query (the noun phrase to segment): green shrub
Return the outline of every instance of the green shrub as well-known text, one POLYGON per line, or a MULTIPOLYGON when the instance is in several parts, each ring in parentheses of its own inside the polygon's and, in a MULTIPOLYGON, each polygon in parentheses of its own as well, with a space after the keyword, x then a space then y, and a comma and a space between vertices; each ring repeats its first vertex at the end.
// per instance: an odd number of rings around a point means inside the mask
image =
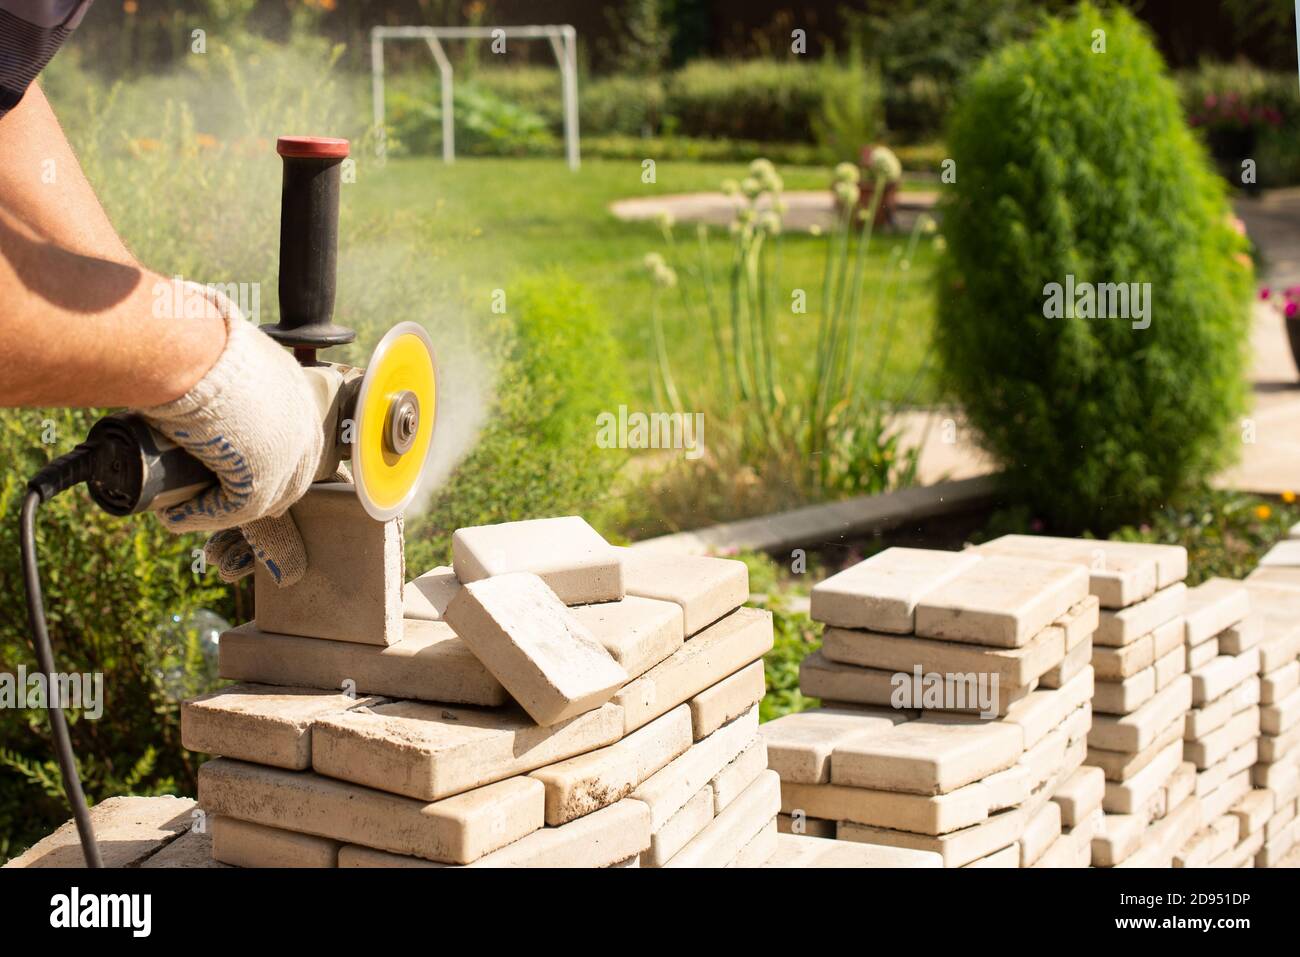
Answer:
POLYGON ((605 319, 584 287, 559 272, 551 272, 508 285, 508 314, 494 317, 493 327, 484 331, 491 354, 505 357, 495 375, 496 398, 476 446, 443 487, 426 513, 407 518, 407 566, 422 571, 449 560, 451 533, 464 526, 567 514, 587 514, 604 505, 614 473, 625 459, 622 452, 596 446, 596 418, 601 411, 616 410, 624 390, 618 349, 605 319))
POLYGON ((1228 434, 1243 409, 1251 272, 1242 261, 1246 242, 1230 228, 1222 182, 1210 172, 1204 152, 1184 122, 1176 91, 1143 28, 1126 12, 1103 14, 1086 4, 1073 19, 1052 22, 1037 38, 997 53, 975 73, 953 113, 948 142, 958 177, 942 211, 949 252, 941 265, 936 337, 943 372, 987 447, 1001 463, 1007 485, 1057 527, 1103 530, 1145 513, 1180 489, 1210 476, 1229 456, 1228 434), (1046 318, 1046 284, 1065 283, 1071 274, 1080 282, 1149 283, 1149 329, 1122 319, 1046 318), (1105 30, 1105 53, 1092 53, 1095 29, 1105 30))
MULTIPOLYGON (((453 87, 453 111, 456 153, 463 155, 523 155, 551 150, 557 145, 545 118, 525 107, 501 97, 491 90, 472 83, 460 83, 453 87)), ((442 120, 441 95, 436 85, 414 91, 400 89, 388 92, 385 119, 395 139, 394 153, 439 154, 442 147, 442 120)))
POLYGON ((1243 185, 1242 159, 1255 161, 1255 184, 1261 187, 1288 185, 1300 182, 1300 88, 1297 84, 1295 71, 1266 71, 1246 63, 1205 65, 1178 75, 1180 93, 1190 124, 1197 128, 1230 184, 1243 185))

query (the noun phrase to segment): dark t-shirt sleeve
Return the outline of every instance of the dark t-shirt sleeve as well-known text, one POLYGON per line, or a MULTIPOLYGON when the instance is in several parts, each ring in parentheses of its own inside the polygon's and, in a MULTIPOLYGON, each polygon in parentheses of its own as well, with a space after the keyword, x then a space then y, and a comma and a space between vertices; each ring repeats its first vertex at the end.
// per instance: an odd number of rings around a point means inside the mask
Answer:
POLYGON ((28 87, 83 18, 93 0, 0 0, 0 118, 20 102, 28 87))

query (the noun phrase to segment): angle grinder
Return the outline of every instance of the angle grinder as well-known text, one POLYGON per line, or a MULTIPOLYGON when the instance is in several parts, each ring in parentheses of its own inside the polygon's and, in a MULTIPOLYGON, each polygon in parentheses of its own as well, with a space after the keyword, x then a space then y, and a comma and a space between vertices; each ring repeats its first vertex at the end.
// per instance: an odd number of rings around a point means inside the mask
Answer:
MULTIPOLYGON (((350 461, 357 497, 369 515, 381 522, 399 515, 415 495, 430 456, 437 409, 437 367, 428 333, 416 323, 401 322, 382 336, 365 369, 317 360, 317 350, 354 341, 355 331, 333 322, 341 167, 349 152, 346 139, 295 136, 278 138, 277 151, 283 162, 278 293, 281 321, 260 328, 293 352, 312 386, 325 448, 314 480, 331 481, 343 460, 350 461)), ((134 413, 123 412, 101 418, 74 450, 48 464, 30 481, 22 510, 22 554, 30 623, 40 668, 52 679, 55 669, 48 637, 35 552, 35 512, 40 503, 83 481, 93 501, 107 512, 121 516, 162 509, 191 498, 217 482, 208 469, 134 413)), ((102 866, 61 706, 51 701, 50 716, 61 772, 88 866, 102 866)))

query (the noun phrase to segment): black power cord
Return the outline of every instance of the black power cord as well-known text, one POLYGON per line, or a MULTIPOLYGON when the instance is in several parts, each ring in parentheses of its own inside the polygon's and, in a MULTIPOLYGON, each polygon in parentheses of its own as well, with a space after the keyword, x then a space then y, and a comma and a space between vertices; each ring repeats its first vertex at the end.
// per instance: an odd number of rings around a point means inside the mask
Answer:
MULTIPOLYGON (((27 595, 29 622, 39 666, 46 675, 51 695, 56 695, 59 684, 56 679, 53 654, 49 639, 36 557, 35 522, 37 507, 55 495, 90 478, 94 447, 81 443, 73 451, 46 465, 28 484, 28 491, 21 509, 21 544, 22 566, 27 595)), ((73 814, 87 866, 92 868, 104 867, 81 784, 62 703, 51 698, 47 706, 63 783, 73 814)))

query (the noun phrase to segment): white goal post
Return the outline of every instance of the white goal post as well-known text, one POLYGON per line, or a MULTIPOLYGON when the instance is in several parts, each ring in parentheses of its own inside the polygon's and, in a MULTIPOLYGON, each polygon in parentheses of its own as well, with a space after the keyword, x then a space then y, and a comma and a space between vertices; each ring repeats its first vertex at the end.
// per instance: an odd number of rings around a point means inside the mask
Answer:
POLYGON ((416 26, 374 27, 371 31, 372 91, 374 122, 377 129, 383 130, 385 112, 384 99, 384 40, 422 39, 426 42, 436 62, 440 75, 443 161, 449 164, 454 162, 453 69, 441 43, 442 39, 548 39, 555 55, 561 74, 566 157, 570 169, 577 170, 579 166, 577 91, 576 31, 570 24, 496 27, 438 27, 416 26))

